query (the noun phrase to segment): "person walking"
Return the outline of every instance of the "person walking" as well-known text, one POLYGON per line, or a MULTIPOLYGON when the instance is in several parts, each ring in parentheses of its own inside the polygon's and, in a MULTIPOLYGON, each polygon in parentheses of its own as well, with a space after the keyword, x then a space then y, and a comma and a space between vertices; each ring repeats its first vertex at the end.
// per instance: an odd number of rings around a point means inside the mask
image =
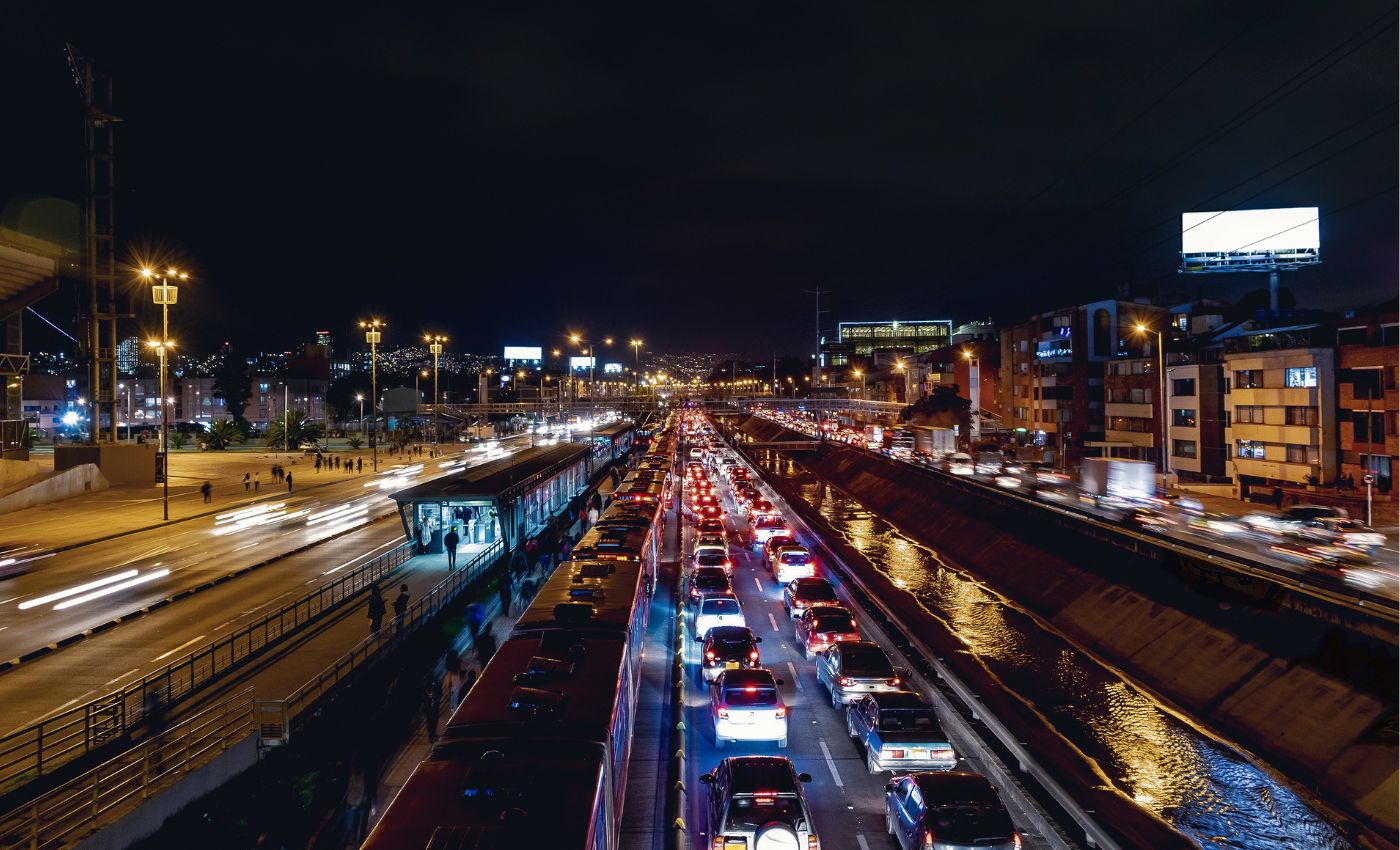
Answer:
POLYGON ((599 512, 597 506, 590 506, 587 515, 587 527, 590 528, 595 525, 599 517, 599 512))
POLYGON ((314 468, 315 472, 320 473, 323 464, 322 457, 319 453, 315 457, 314 464, 314 468))
POLYGON ((363 457, 361 457, 356 460, 357 473, 363 473, 363 457))
POLYGON ((396 630, 401 630, 409 603, 408 584, 401 584, 399 593, 393 602, 396 630))
POLYGON ((358 763, 352 769, 347 783, 343 807, 343 817, 344 831, 349 844, 357 846, 363 841, 368 817, 369 799, 368 784, 363 770, 358 763))
POLYGON ((210 503, 212 498, 212 485, 209 481, 205 481, 201 486, 200 490, 202 494, 204 503, 210 503))
POLYGON ((285 478, 288 493, 292 492, 293 486, 293 477, 291 473, 287 473, 285 476, 285 478))
POLYGON ((251 474, 246 472, 243 478, 243 483, 245 488, 245 492, 249 492, 251 485, 251 474))
POLYGON ((513 584, 510 571, 507 570, 502 572, 498 582, 498 592, 501 605, 501 610, 503 614, 508 615, 511 613, 513 600, 513 584))
POLYGON ((378 585, 371 587, 368 608, 368 617, 370 621, 370 634, 374 635, 378 633, 381 627, 387 608, 378 585))
POLYGON ((447 555, 449 571, 455 570, 456 565, 457 549, 460 542, 460 537, 455 526, 453 526, 444 537, 444 545, 447 555))
POLYGON ((1272 491, 1272 500, 1276 510, 1281 510, 1284 497, 1284 493, 1280 485, 1275 485, 1272 491))
POLYGON ((425 723, 430 743, 436 741, 441 707, 441 681, 431 672, 425 676, 422 697, 422 703, 425 715, 425 723))
POLYGON ((445 657, 444 665, 446 670, 445 676, 450 710, 454 713, 461 700, 464 682, 463 677, 463 659, 453 650, 449 650, 445 657))
POLYGON ((260 473, 255 473, 253 479, 253 492, 257 494, 260 490, 260 473))

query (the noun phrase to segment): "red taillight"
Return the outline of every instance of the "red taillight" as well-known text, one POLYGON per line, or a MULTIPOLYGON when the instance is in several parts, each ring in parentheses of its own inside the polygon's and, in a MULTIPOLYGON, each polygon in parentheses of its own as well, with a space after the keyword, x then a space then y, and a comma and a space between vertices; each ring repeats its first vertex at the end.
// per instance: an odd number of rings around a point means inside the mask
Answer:
POLYGON ((729 718, 729 712, 727 708, 722 707, 717 709, 717 716, 721 718, 729 718))
POLYGON ((749 656, 751 660, 756 661, 759 659, 759 654, 756 650, 750 652, 749 656))
POLYGON ((901 683, 901 679, 897 676, 896 676, 886 680, 886 684, 898 687, 901 683))
POLYGON ((712 651, 705 651, 705 657, 709 660, 713 660, 715 657, 715 653, 712 651))
POLYGON ((1013 848, 1022 848, 1022 841, 1020 833, 1016 832, 1017 833, 1013 833, 1013 848))
POLYGON ((932 850, 935 846, 934 842, 935 840, 933 832, 929 830, 925 830, 923 837, 922 846, 926 850, 932 850))
POLYGON ((817 836, 809 834, 807 850, 819 850, 819 842, 817 836))
POLYGON ((839 678, 839 684, 844 687, 850 687, 856 684, 855 680, 844 676, 839 678))
POLYGON ((780 706, 775 709, 775 718, 785 718, 786 714, 786 710, 784 706, 780 706))

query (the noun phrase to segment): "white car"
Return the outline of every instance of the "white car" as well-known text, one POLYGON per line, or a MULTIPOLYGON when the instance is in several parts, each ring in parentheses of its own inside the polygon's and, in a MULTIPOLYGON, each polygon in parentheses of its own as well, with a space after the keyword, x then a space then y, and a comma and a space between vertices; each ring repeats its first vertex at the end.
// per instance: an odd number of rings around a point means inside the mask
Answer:
POLYGON ((705 596, 696 604, 693 626, 693 634, 696 640, 703 640, 711 629, 720 626, 747 626, 738 598, 731 594, 705 596))
POLYGON ((786 747, 788 742, 788 712, 777 687, 780 683, 767 668, 725 670, 711 683, 711 710, 716 746, 721 748, 726 741, 776 741, 779 747, 786 747))
POLYGON ((794 579, 814 577, 816 568, 815 558, 809 550, 799 545, 781 547, 774 554, 772 565, 774 576, 779 585, 785 585, 794 579))
POLYGON ((948 472, 954 475, 963 476, 970 476, 976 473, 976 465, 971 456, 965 453, 957 452, 949 456, 948 463, 948 472))

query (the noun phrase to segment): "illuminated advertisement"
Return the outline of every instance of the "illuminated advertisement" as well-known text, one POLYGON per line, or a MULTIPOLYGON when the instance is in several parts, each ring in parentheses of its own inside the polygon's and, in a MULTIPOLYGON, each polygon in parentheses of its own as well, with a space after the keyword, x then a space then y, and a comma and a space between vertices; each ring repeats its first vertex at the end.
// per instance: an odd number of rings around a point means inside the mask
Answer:
POLYGON ((1254 210, 1240 210, 1182 213, 1182 271, 1194 272, 1227 271, 1255 271, 1295 267, 1319 262, 1320 240, 1318 207, 1297 207, 1254 210))
POLYGON ((503 358, 508 361, 518 360, 535 361, 542 361, 542 347, 516 346, 505 346, 504 351, 503 358))
POLYGON ((570 356, 570 366, 571 370, 588 369, 595 366, 595 358, 590 356, 570 356))

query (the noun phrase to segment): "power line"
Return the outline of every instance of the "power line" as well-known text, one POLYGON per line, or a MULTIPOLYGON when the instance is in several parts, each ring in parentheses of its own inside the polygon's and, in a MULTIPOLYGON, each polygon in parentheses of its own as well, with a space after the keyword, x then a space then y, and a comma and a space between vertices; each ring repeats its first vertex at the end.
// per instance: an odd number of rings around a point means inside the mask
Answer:
POLYGON ((35 310, 31 307, 27 307, 26 309, 54 329, 75 343, 79 341, 73 336, 35 310))

